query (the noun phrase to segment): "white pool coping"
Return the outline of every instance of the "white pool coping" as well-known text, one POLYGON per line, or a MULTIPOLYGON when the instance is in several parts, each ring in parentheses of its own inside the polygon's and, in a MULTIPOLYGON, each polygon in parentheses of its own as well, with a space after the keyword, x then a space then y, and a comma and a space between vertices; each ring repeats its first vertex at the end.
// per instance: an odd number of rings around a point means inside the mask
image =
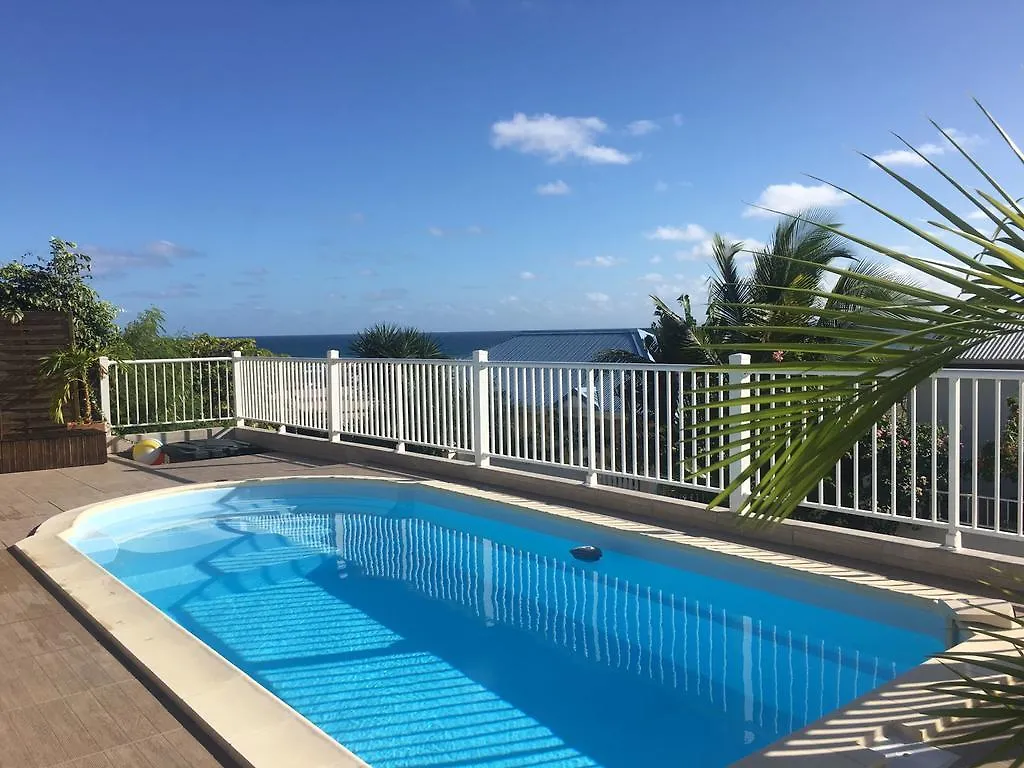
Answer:
MULTIPOLYGON (((961 626, 980 624, 1009 626, 1013 610, 1009 603, 889 578, 841 566, 681 532, 629 520, 442 481, 342 475, 308 475, 197 484, 136 494, 87 505, 55 515, 40 525, 34 534, 14 545, 46 579, 62 591, 147 677, 183 709, 198 725, 241 764, 260 768, 362 766, 367 764, 67 542, 66 538, 79 524, 100 513, 137 502, 217 488, 307 482, 385 482, 420 485, 510 505, 548 515, 632 533, 683 546, 840 581, 864 589, 882 590, 909 599, 946 605, 961 626)), ((949 703, 934 696, 921 698, 920 685, 954 677, 940 662, 930 660, 889 683, 739 763, 745 766, 877 766, 880 753, 869 749, 885 728, 897 727, 925 732, 939 729, 935 723, 905 706, 912 694, 917 709, 949 703)), ((978 652, 999 647, 974 636, 950 650, 978 652)))

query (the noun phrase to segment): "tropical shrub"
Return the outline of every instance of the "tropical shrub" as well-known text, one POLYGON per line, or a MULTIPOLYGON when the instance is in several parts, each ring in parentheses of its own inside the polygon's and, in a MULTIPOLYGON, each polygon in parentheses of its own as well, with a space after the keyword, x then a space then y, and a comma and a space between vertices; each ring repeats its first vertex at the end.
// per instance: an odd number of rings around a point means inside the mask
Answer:
POLYGON ((112 304, 102 300, 87 282, 90 278, 90 256, 79 251, 75 243, 51 237, 49 258, 31 262, 24 258, 0 266, 0 315, 17 322, 26 311, 45 311, 58 312, 72 316, 73 346, 94 351, 110 347, 116 342, 120 332, 114 322, 119 310, 112 304))
POLYGON ((436 339, 428 334, 413 327, 402 327, 385 324, 379 324, 359 332, 350 345, 350 350, 356 357, 371 358, 441 359, 445 357, 436 339))
MULTIPOLYGON (((1021 482, 1021 472, 1019 464, 1020 449, 1019 410, 1019 403, 1018 398, 1011 396, 1006 401, 1009 411, 1008 418, 1001 431, 1001 438, 998 451, 999 457, 999 476, 1005 479, 1021 482)), ((996 471, 996 446, 995 441, 988 441, 981 449, 979 460, 979 473, 982 478, 990 482, 994 480, 996 471)))

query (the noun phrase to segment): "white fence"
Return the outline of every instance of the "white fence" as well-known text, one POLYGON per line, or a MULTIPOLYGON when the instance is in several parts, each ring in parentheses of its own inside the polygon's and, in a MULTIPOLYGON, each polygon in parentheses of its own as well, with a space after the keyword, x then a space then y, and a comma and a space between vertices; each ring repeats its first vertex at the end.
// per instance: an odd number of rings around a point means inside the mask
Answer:
MULTIPOLYGON (((729 405, 725 395, 705 393, 723 382, 723 375, 685 366, 511 362, 489 361, 483 351, 470 360, 386 360, 342 359, 333 351, 327 358, 219 358, 107 362, 109 375, 101 381, 101 406, 114 428, 158 428, 228 422, 294 430, 334 441, 356 439, 390 446, 401 452, 414 445, 488 467, 493 459, 585 481, 679 495, 719 491, 728 485, 728 470, 693 475, 708 465, 701 455, 718 446, 706 423, 724 414, 729 405)), ((946 545, 959 548, 962 531, 1024 543, 1024 441, 1017 407, 1024 397, 1024 371, 949 370, 933 376, 866 434, 807 498, 804 507, 824 513, 842 513, 945 530, 946 545)), ((808 386, 750 366, 750 380, 785 387, 808 386)), ((745 488, 730 503, 737 506, 745 488)))

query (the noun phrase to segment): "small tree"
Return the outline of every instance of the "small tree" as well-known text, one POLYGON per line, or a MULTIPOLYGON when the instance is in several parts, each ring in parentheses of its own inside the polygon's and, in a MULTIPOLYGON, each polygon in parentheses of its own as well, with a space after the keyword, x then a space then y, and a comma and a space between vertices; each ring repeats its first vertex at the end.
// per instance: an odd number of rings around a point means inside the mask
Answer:
POLYGON ((29 263, 25 257, 0 266, 0 314, 17 323, 26 311, 51 311, 71 315, 74 346, 81 349, 99 350, 112 345, 120 334, 114 320, 119 310, 112 304, 102 300, 87 282, 90 278, 90 256, 79 251, 75 243, 57 238, 50 238, 50 259, 29 263))
MULTIPOLYGON (((67 423, 63 408, 74 404, 77 413, 79 403, 82 407, 82 422, 86 424, 92 423, 93 409, 93 390, 90 377, 99 366, 100 353, 85 349, 78 349, 70 347, 56 351, 44 358, 39 373, 54 386, 54 392, 51 402, 51 415, 56 423, 67 423)), ((100 369, 99 376, 106 375, 106 369, 100 369)))
POLYGON ((359 333, 350 345, 351 350, 357 357, 372 358, 441 359, 447 357, 442 351, 437 341, 430 335, 413 327, 402 327, 384 324, 378 324, 359 333))

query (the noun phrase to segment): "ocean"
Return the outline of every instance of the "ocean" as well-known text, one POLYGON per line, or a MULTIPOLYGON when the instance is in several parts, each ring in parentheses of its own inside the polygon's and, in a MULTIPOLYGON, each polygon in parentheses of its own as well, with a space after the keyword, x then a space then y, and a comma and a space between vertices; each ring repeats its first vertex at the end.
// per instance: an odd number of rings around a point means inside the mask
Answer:
MULTIPOLYGON (((294 335, 260 336, 254 337, 257 345, 278 354, 294 357, 324 357, 329 349, 336 349, 344 356, 351 357, 350 343, 356 338, 356 334, 329 334, 327 335, 294 335)), ((467 331, 430 333, 437 341, 444 353, 454 358, 470 358, 474 350, 487 349, 516 335, 521 331, 467 331)))

